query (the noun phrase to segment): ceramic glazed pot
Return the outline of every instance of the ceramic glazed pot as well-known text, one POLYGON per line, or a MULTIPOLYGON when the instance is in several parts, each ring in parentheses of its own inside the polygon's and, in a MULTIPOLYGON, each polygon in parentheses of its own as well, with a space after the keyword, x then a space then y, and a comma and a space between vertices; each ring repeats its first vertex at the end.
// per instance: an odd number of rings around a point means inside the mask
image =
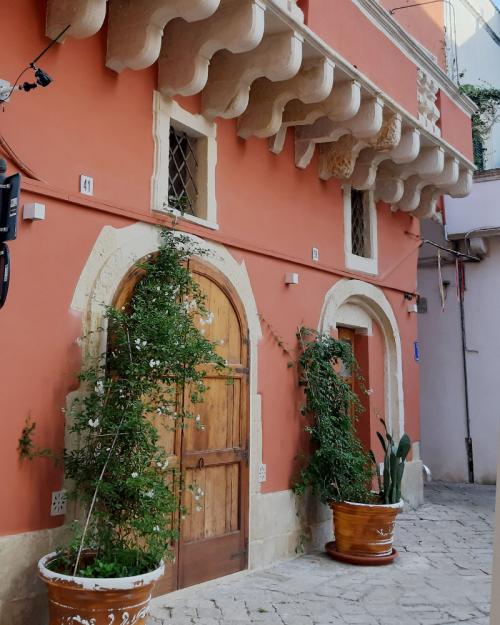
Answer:
POLYGON ((57 555, 53 553, 41 559, 38 564, 39 576, 47 584, 49 605, 49 625, 72 625, 77 623, 81 625, 145 625, 153 588, 156 582, 164 573, 164 565, 152 572, 134 577, 107 579, 94 579, 70 576, 49 570, 46 565, 57 555))
POLYGON ((383 558, 390 557, 393 553, 393 536, 396 517, 402 509, 404 504, 401 500, 398 504, 363 504, 344 502, 332 504, 335 539, 335 548, 339 553, 360 558, 383 558))

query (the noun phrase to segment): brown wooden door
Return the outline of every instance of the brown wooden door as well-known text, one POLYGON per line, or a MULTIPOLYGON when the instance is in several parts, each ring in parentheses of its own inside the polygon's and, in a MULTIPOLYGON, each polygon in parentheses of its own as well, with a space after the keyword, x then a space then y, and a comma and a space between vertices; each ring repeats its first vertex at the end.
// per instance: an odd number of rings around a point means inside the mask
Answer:
POLYGON ((213 269, 197 261, 190 261, 190 270, 206 296, 206 308, 213 316, 213 321, 200 327, 208 339, 218 342, 217 352, 228 362, 228 372, 224 374, 209 369, 206 379, 207 390, 202 404, 191 404, 189 387, 180 400, 186 410, 198 415, 205 429, 197 428, 191 420, 184 429, 164 435, 164 444, 171 456, 172 466, 178 466, 184 482, 183 504, 187 511, 185 518, 180 519, 180 539, 174 548, 176 556, 175 562, 169 565, 164 579, 159 583, 156 594, 162 594, 242 570, 247 566, 248 522, 248 472, 249 436, 248 413, 249 409, 248 380, 249 371, 247 329, 243 312, 225 279, 213 269))
MULTIPOLYGON (((350 345, 354 358, 355 356, 355 332, 353 329, 342 327, 338 327, 338 339, 350 345)), ((352 390, 354 391, 355 385, 355 381, 354 372, 344 363, 341 364, 340 374, 345 378, 346 382, 350 385, 352 390)))

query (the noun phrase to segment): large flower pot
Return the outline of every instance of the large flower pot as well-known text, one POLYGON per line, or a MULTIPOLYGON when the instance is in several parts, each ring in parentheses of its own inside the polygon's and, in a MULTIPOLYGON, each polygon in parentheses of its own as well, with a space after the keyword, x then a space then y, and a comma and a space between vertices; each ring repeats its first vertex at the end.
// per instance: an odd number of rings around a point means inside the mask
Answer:
POLYGON ((355 564, 385 564, 390 562, 396 557, 397 553, 393 548, 393 537, 396 518, 404 505, 402 501, 397 504, 362 504, 346 502, 333 503, 332 506, 335 541, 327 545, 327 551, 334 557, 355 564))
POLYGON ((41 559, 38 564, 39 575, 46 584, 48 589, 49 611, 49 625, 71 625, 75 624, 90 625, 145 625, 153 588, 156 582, 164 573, 164 565, 154 571, 143 575, 125 578, 94 579, 70 576, 49 570, 47 566, 57 555, 53 553, 41 559))

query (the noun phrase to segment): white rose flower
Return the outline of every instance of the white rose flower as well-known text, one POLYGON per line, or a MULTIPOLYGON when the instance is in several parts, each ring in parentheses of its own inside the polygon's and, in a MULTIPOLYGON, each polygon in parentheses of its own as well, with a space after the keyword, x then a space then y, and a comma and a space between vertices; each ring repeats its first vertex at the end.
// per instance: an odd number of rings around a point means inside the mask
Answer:
POLYGON ((89 418, 88 425, 93 428, 97 428, 99 424, 99 419, 97 418, 93 420, 89 418))
POLYGON ((154 496, 154 492, 152 489, 148 491, 146 491, 145 496, 149 498, 153 498, 154 496))
POLYGON ((133 472, 131 475, 132 478, 136 478, 138 477, 138 473, 137 472, 133 472))

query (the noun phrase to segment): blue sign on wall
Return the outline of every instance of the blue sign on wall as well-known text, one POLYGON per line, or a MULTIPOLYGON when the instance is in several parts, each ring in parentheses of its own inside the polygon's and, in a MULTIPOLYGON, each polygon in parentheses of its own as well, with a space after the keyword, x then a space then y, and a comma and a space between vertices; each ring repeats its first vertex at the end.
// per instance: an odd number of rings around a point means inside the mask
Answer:
POLYGON ((419 362, 420 360, 420 346, 419 341, 414 341, 414 357, 416 362, 419 362))

